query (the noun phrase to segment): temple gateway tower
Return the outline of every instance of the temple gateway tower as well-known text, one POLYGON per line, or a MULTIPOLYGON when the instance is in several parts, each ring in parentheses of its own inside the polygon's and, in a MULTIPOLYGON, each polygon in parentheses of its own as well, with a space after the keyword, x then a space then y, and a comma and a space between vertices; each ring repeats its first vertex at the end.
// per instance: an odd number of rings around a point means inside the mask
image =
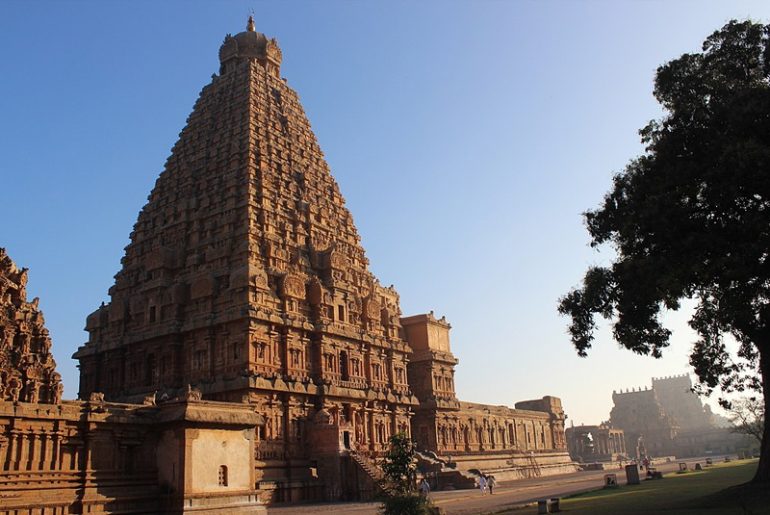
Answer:
POLYGON ((219 51, 220 70, 203 89, 134 227, 107 303, 87 317, 89 340, 74 353, 81 371, 79 397, 126 403, 162 402, 182 397, 249 404, 264 423, 255 428, 254 459, 256 486, 265 502, 358 497, 372 485, 372 466, 364 460, 383 452, 392 433, 414 431, 424 450, 455 457, 455 465, 491 471, 500 479, 572 471, 563 436, 564 415, 558 399, 550 397, 521 404, 519 409, 462 403, 454 395, 454 368, 457 363, 449 347, 449 323, 426 314, 402 319, 397 291, 383 287, 371 272, 355 226, 295 92, 280 75, 282 54, 277 42, 256 31, 251 17, 246 31, 226 37, 219 51))

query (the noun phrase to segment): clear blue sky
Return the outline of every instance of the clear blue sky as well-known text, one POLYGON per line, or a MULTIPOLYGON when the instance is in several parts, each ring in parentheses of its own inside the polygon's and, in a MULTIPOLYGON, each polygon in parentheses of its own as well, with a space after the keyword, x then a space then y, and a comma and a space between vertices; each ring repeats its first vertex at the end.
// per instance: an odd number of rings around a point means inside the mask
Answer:
MULTIPOLYGON (((672 347, 660 361, 619 350, 605 331, 586 360, 576 356, 565 333, 566 321, 556 314, 557 299, 578 283, 587 265, 610 258, 590 249, 580 213, 597 205, 610 185, 610 177, 641 150, 637 130, 661 113, 650 92, 656 67, 684 52, 695 51, 706 36, 732 18, 770 19, 769 2, 646 1, 562 2, 537 1, 404 2, 108 1, 47 2, 7 0, 0 3, 0 242, 19 266, 30 267, 29 297, 40 296, 68 398, 77 395, 77 369, 69 355, 86 340, 85 317, 105 299, 133 225, 200 90, 218 70, 217 50, 225 34, 241 31, 252 8, 258 30, 279 39, 284 58, 282 72, 301 99, 359 229, 375 275, 399 290, 404 315, 433 310, 452 322, 452 347, 460 360, 455 383, 463 400, 502 404, 549 394, 561 397, 573 422, 596 423, 609 417, 612 389, 648 385, 650 377, 686 372, 691 333, 677 329, 672 347)), ((685 328, 686 313, 670 316, 673 328, 685 328)))

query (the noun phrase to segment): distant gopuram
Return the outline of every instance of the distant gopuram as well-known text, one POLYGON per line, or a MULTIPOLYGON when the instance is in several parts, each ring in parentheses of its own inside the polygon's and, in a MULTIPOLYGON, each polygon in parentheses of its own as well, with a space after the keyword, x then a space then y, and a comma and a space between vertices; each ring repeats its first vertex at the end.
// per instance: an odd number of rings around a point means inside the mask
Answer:
POLYGON ((611 425, 624 431, 626 448, 632 456, 638 442, 643 441, 645 452, 654 457, 673 455, 680 458, 696 456, 741 453, 751 453, 756 443, 746 436, 731 431, 731 425, 727 419, 713 413, 709 405, 704 403, 692 390, 693 384, 688 373, 666 377, 652 378, 652 389, 648 387, 612 392, 613 406, 610 416, 611 425))
POLYGON ((87 317, 88 342, 74 353, 81 370, 79 396, 84 400, 99 392, 108 401, 135 403, 153 396, 158 402, 179 397, 192 387, 205 400, 247 404, 266 422, 256 429, 254 454, 257 486, 262 498, 269 502, 360 496, 372 484, 367 461, 385 451, 390 436, 400 431, 414 435, 422 450, 433 452, 433 468, 452 459, 456 468, 494 471, 498 479, 574 471, 566 450, 563 412, 559 398, 549 397, 517 404, 517 409, 459 402, 454 392, 455 359, 449 346, 449 323, 430 314, 402 318, 397 291, 383 286, 370 271, 360 238, 298 98, 280 74, 282 54, 277 42, 256 31, 250 18, 246 31, 226 37, 219 51, 220 73, 204 88, 133 229, 108 302, 87 317))

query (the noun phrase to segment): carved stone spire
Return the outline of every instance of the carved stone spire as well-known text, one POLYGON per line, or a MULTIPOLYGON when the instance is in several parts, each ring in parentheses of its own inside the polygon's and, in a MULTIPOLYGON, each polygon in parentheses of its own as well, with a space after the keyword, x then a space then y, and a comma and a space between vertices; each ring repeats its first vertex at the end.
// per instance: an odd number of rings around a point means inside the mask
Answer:
POLYGON ((247 27, 247 31, 251 32, 255 32, 255 25, 254 20, 252 15, 250 15, 248 19, 247 27))
POLYGON ((28 303, 26 297, 27 269, 23 268, 19 270, 7 254, 5 248, 0 248, 0 401, 22 402, 60 403, 62 390, 61 377, 55 369, 56 364, 51 353, 51 340, 44 323, 44 318, 38 307, 38 298, 28 303))
POLYGON ((352 400, 377 395, 387 387, 390 409, 398 411, 398 425, 408 423, 407 407, 416 404, 407 384, 406 364, 410 349, 401 336, 399 297, 395 289, 383 287, 371 271, 355 225, 296 94, 278 75, 281 54, 276 42, 251 29, 252 19, 247 31, 226 37, 220 49, 221 74, 205 87, 148 200, 140 213, 107 304, 88 317, 89 341, 76 352, 81 372, 80 397, 86 400, 92 391, 104 392, 108 401, 137 402, 158 389, 177 396, 188 383, 201 389, 203 398, 267 403, 268 396, 287 388, 305 390, 301 411, 320 404, 321 385, 338 383, 352 400))

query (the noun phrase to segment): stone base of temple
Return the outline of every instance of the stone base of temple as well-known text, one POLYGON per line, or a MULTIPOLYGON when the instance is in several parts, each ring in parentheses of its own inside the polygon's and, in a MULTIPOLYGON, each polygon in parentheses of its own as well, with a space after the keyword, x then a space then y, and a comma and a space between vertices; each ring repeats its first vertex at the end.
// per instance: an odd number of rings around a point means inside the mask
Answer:
POLYGON ((268 505, 306 503, 311 502, 368 501, 375 497, 377 490, 376 478, 372 477, 370 466, 363 465, 351 455, 344 452, 334 455, 328 455, 321 460, 310 462, 317 466, 294 467, 287 465, 282 476, 269 480, 258 481, 257 486, 260 500, 268 505))
POLYGON ((222 514, 235 515, 265 513, 267 512, 266 508, 260 504, 257 492, 251 491, 241 493, 213 494, 185 496, 181 510, 168 511, 168 513, 218 515, 222 514))
POLYGON ((458 470, 471 473, 479 472, 485 475, 493 475, 497 481, 506 481, 570 473, 578 471, 578 465, 570 459, 569 454, 565 451, 553 451, 534 453, 526 452, 497 454, 493 453, 475 454, 470 454, 452 457, 452 461, 458 470))
POLYGON ((301 478, 289 479, 286 477, 276 480, 270 480, 258 481, 257 486, 260 500, 267 505, 287 503, 286 504, 296 503, 317 502, 326 500, 324 496, 324 483, 316 479, 301 478))

